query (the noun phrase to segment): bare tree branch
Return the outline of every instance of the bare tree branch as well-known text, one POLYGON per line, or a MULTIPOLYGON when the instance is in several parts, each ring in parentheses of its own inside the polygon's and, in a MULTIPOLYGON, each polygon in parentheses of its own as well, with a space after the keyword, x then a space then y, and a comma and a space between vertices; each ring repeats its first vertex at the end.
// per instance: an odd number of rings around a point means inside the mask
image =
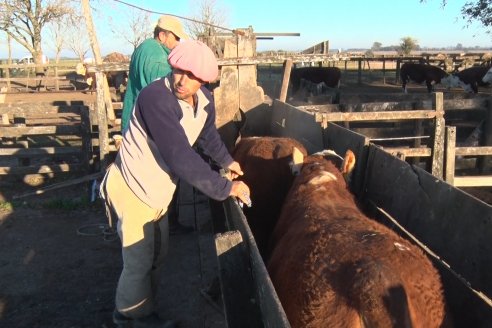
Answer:
POLYGON ((124 40, 132 45, 134 49, 142 42, 146 39, 152 36, 153 28, 151 20, 150 13, 133 8, 129 10, 124 12, 123 21, 126 23, 121 25, 121 21, 116 22, 110 17, 110 24, 112 32, 114 33, 116 37, 124 40))

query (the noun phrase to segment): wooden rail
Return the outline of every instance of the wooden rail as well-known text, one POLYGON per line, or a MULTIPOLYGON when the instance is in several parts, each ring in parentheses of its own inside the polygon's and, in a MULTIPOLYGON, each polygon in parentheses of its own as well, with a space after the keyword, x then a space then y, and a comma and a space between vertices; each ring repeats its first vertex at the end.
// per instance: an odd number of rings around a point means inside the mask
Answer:
POLYGON ((63 104, 57 105, 41 103, 21 103, 19 104, 0 104, 0 113, 2 120, 0 127, 0 175, 8 174, 13 175, 48 174, 64 172, 83 171, 87 172, 92 161, 91 126, 88 107, 82 104, 63 104))
POLYGON ((492 156, 492 146, 464 147, 456 147, 456 127, 448 126, 446 129, 446 140, 445 181, 454 186, 459 187, 469 187, 492 186, 492 175, 466 176, 455 176, 456 166, 455 164, 457 156, 492 156))
POLYGON ((329 122, 342 122, 346 123, 355 122, 366 122, 399 121, 412 120, 417 122, 418 125, 421 120, 431 120, 433 123, 432 144, 428 147, 422 148, 419 141, 414 142, 414 147, 394 149, 390 151, 403 157, 409 156, 420 157, 431 157, 431 172, 435 177, 443 178, 444 144, 444 101, 442 93, 433 93, 432 109, 419 109, 413 110, 391 111, 357 112, 332 112, 328 113, 314 112, 315 121, 321 124, 322 128, 326 128, 329 122))

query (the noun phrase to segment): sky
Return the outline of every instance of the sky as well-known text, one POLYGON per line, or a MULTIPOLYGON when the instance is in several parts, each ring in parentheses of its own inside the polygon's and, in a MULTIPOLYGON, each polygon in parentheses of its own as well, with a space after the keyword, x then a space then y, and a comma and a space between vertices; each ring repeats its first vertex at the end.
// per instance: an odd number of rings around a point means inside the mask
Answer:
MULTIPOLYGON (((459 43, 466 47, 492 47, 492 35, 486 34, 486 29, 477 23, 466 28, 467 22, 461 18, 461 8, 468 0, 450 0, 445 7, 441 8, 441 0, 428 0, 422 4, 419 0, 352 0, 348 1, 318 0, 293 1, 289 0, 215 0, 216 6, 224 12, 225 22, 220 25, 230 29, 252 27, 255 33, 300 33, 300 36, 275 36, 273 40, 257 40, 257 51, 272 50, 303 50, 328 39, 330 49, 339 49, 344 50, 357 48, 370 49, 374 42, 379 42, 384 46, 398 45, 403 37, 413 37, 421 47, 452 47, 459 43)), ((124 13, 132 9, 126 5, 115 0, 95 0, 90 2, 97 5, 97 12, 92 12, 103 56, 114 51, 131 54, 132 46, 110 32, 108 20, 125 22, 124 13)), ((151 15, 152 22, 156 22, 160 14, 170 14, 193 19, 197 12, 197 5, 201 0, 121 0, 155 13, 151 15)), ((27 50, 14 46, 14 57, 25 55, 27 50)), ((50 56, 54 53, 48 46, 44 46, 44 51, 50 56)), ((6 48, 2 47, 0 58, 6 58, 6 48)), ((65 50, 64 55, 71 56, 65 50)))

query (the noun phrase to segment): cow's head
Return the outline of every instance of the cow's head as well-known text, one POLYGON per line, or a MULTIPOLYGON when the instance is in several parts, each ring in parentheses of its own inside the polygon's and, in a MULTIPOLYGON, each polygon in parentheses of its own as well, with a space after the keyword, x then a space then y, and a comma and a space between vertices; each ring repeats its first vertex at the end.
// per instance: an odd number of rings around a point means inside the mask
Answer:
POLYGON ((441 79, 441 84, 447 88, 447 89, 456 88, 461 88, 466 92, 473 93, 473 90, 470 85, 465 83, 457 76, 453 74, 451 74, 441 79))
POLYGON ((449 75, 441 79, 441 84, 447 88, 448 89, 452 88, 456 88, 461 87, 461 85, 463 82, 456 76, 452 74, 449 75))
POLYGON ((482 77, 482 82, 485 83, 491 83, 492 81, 492 68, 488 70, 486 74, 482 77))
MULTIPOLYGON (((321 156, 328 159, 333 159, 337 162, 344 177, 347 182, 350 178, 350 175, 354 168, 356 160, 355 155, 349 148, 346 152, 345 157, 342 157, 332 150, 324 150, 320 152, 313 154, 313 156, 321 156)), ((297 176, 300 172, 304 163, 304 157, 302 153, 295 148, 292 155, 291 166, 292 173, 297 176)))
POLYGON ((302 167, 304 156, 302 152, 296 147, 293 147, 292 156, 291 160, 289 163, 292 174, 296 176, 300 174, 302 167))

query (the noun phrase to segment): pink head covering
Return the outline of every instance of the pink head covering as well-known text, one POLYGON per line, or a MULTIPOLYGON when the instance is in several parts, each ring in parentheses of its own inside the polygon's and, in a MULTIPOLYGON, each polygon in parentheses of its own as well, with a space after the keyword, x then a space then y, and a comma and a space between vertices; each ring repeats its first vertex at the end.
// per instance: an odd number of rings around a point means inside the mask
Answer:
POLYGON ((172 67, 191 72, 196 77, 205 82, 210 82, 215 80, 218 74, 218 64, 215 55, 209 47, 200 41, 194 40, 187 40, 179 43, 171 52, 168 57, 168 61, 172 67))

